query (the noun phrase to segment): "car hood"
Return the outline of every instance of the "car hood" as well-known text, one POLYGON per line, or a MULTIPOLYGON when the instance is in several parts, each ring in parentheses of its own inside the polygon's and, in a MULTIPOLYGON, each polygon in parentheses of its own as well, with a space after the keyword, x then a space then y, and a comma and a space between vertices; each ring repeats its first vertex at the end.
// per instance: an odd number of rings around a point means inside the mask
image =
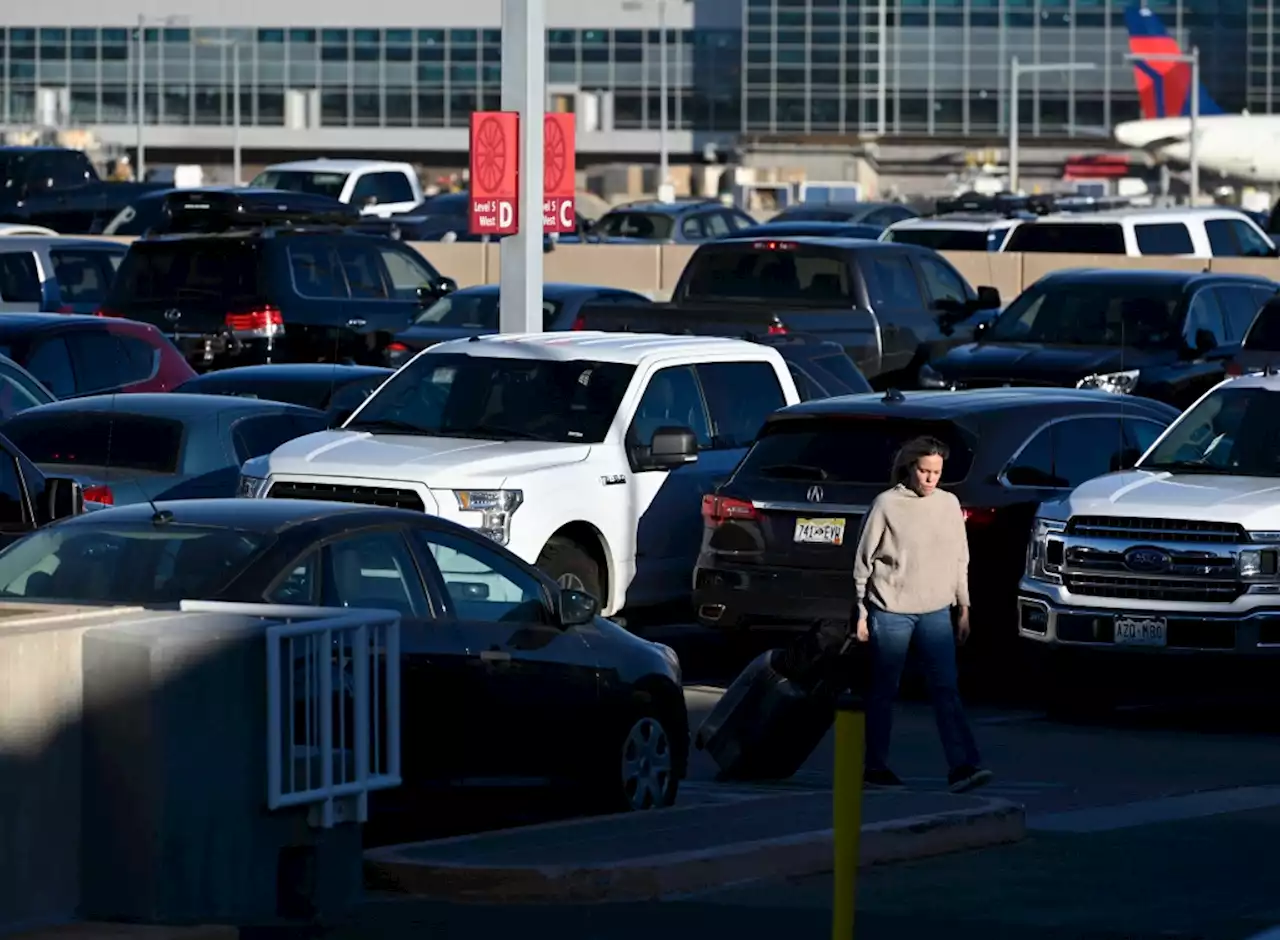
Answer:
POLYGON ((1027 343, 982 342, 960 345, 930 364, 945 377, 962 383, 967 379, 1003 379, 1011 381, 1028 380, 1036 383, 1073 385, 1087 375, 1143 368, 1172 361, 1176 356, 1170 351, 1151 351, 1129 348, 1086 346, 1062 346, 1027 343))
POLYGON ((1241 524, 1247 529, 1280 530, 1280 478, 1171 473, 1163 471, 1132 470, 1106 475, 1084 483, 1058 503, 1045 505, 1046 515, 1065 519, 1069 515, 1096 515, 1147 518, 1190 519, 1241 524))
POLYGON ((627 681, 636 681, 646 675, 657 673, 665 676, 677 685, 682 682, 681 668, 677 654, 668 646, 645 639, 630 632, 613 621, 603 617, 597 617, 594 622, 594 636, 588 633, 588 643, 601 651, 609 651, 621 659, 614 659, 614 664, 627 681))
POLYGON ((322 476, 399 479, 448 486, 460 481, 488 478, 499 482, 512 475, 575 464, 588 458, 591 445, 533 441, 500 441, 333 430, 319 432, 290 441, 273 451, 268 460, 269 474, 306 477, 322 476))

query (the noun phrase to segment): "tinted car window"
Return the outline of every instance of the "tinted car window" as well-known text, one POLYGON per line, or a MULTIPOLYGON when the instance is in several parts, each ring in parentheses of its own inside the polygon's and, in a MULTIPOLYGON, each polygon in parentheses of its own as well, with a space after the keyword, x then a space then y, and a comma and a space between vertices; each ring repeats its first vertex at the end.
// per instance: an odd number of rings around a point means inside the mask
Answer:
POLYGON ((343 240, 335 247, 353 298, 376 299, 388 299, 388 289, 384 280, 379 255, 375 247, 371 244, 350 240, 343 240))
POLYGON ((1241 250, 1231 223, 1227 219, 1205 220, 1205 228, 1213 257, 1231 257, 1241 255, 1241 250))
POLYGON ((10 251, 0 253, 0 300, 12 303, 40 304, 43 298, 41 284, 41 280, 34 253, 29 251, 10 251))
POLYGON ((1054 475, 1053 458, 1053 439, 1052 426, 1038 431, 1021 449, 1006 466, 1004 476, 1008 483, 1015 486, 1052 487, 1061 485, 1054 475))
POLYGON ((1280 352, 1280 302, 1274 301, 1263 306, 1245 339, 1244 348, 1268 352, 1280 352))
POLYGON ((131 305, 156 306, 180 303, 184 306, 225 308, 229 305, 251 304, 260 298, 258 252, 255 242, 208 238, 167 241, 139 241, 132 244, 117 274, 109 294, 108 305, 126 311, 131 305))
POLYGON ((317 403, 316 407, 327 407, 330 411, 353 410, 357 407, 384 382, 387 376, 377 376, 349 383, 337 389, 327 403, 317 403))
POLYGON ((915 271, 909 260, 902 255, 877 254, 863 259, 862 264, 872 305, 877 308, 894 309, 923 309, 926 305, 915 271))
POLYGON ((675 221, 673 216, 661 213, 649 213, 624 211, 608 213, 599 220, 592 234, 608 238, 629 238, 643 240, 665 240, 671 238, 674 231, 675 221))
POLYGON ((1054 437, 1054 476, 1063 481, 1059 485, 1073 488, 1089 480, 1124 467, 1126 454, 1129 448, 1120 418, 1089 417, 1061 421, 1052 426, 1054 437))
POLYGON ((122 384, 130 384, 147 381, 157 373, 161 350, 142 339, 132 336, 116 335, 115 339, 121 354, 119 365, 122 384))
POLYGON ((401 299, 416 299, 418 287, 430 287, 439 280, 439 273, 420 255, 411 249, 395 244, 379 244, 378 249, 389 276, 394 294, 401 299))
POLYGON ((413 192, 408 180, 403 173, 395 172, 368 173, 358 179, 352 191, 351 202, 358 207, 365 205, 372 196, 378 204, 413 202, 414 197, 413 192))
POLYGON ((66 413, 33 410, 17 414, 0 429, 29 459, 38 464, 78 464, 161 473, 174 473, 178 468, 184 428, 180 422, 162 418, 105 412, 66 413))
POLYGON ((1263 387, 1243 387, 1233 381, 1217 388, 1186 412, 1140 465, 1147 469, 1176 469, 1208 472, 1227 472, 1241 476, 1280 477, 1280 394, 1263 387))
POLYGON ((1189 342, 1194 342, 1199 331, 1207 331, 1213 335, 1216 345, 1226 342, 1226 329, 1223 311, 1215 291, 1203 290, 1195 295, 1188 307, 1187 318, 1186 337, 1189 342))
POLYGON ((1119 223, 1059 223, 1039 221, 1016 226, 1003 250, 1010 252, 1038 252, 1104 254, 1125 254, 1126 250, 1122 227, 1119 223))
POLYGON ((947 265, 935 258, 926 255, 917 259, 923 274, 926 287, 932 301, 946 300, 961 304, 967 301, 968 293, 959 275, 947 265))
POLYGON ((336 252, 332 246, 316 244, 300 245, 289 244, 287 252, 295 288, 301 296, 322 299, 348 298, 349 294, 347 284, 336 252))
POLYGON ((752 298, 821 302, 843 305, 852 303, 852 286, 849 268, 842 255, 801 245, 788 248, 736 246, 704 248, 691 260, 686 292, 687 299, 752 298))
POLYGON ((114 275, 115 267, 108 252, 65 249, 54 249, 50 252, 61 298, 64 303, 99 303, 104 300, 114 275))
POLYGON ((0 597, 45 598, 73 601, 136 603, 169 602, 187 598, 216 596, 274 537, 232 529, 182 525, 164 533, 149 524, 117 523, 107 526, 57 526, 41 529, 0 555, 0 597))
POLYGON ((327 196, 335 199, 339 199, 347 181, 348 174, 335 172, 290 170, 266 170, 258 175, 249 185, 254 188, 276 189, 327 196))
POLYGON ((706 237, 706 233, 703 226, 703 220, 702 216, 696 215, 690 215, 681 220, 680 229, 682 237, 691 240, 700 240, 706 237))
POLYGON ((1237 219, 1228 221, 1236 235, 1243 255, 1257 257, 1270 257, 1273 253, 1273 246, 1254 227, 1244 220, 1237 219))
POLYGON ((1244 286, 1216 287, 1215 292, 1225 316, 1227 331, 1226 341, 1232 342, 1242 339, 1248 331, 1258 311, 1258 305, 1253 291, 1244 286))
POLYGON ((66 344, 62 338, 52 337, 37 342, 22 365, 55 395, 60 398, 73 396, 78 393, 71 358, 66 344))
POLYGON ((84 395, 116 389, 125 384, 120 365, 124 355, 114 336, 104 330, 82 330, 71 333, 66 339, 72 358, 75 373, 77 393, 84 395))
POLYGON ((831 374, 851 391, 855 393, 872 391, 871 387, 852 361, 845 353, 832 353, 813 357, 813 364, 831 374))
POLYGON ((1136 244, 1140 253, 1144 255, 1177 255, 1194 253, 1194 248, 1189 230, 1184 223, 1159 223, 1157 224, 1140 224, 1134 226, 1136 244))
POLYGON ((685 427, 693 431, 701 448, 711 447, 713 440, 703 397, 693 366, 677 366, 658 370, 650 378, 637 408, 629 433, 632 443, 648 444, 654 432, 663 427, 685 427))
POLYGON ((818 398, 828 397, 829 393, 792 362, 787 362, 788 368, 796 385, 799 396, 801 401, 807 401, 818 398))
POLYGON ((326 429, 328 423, 323 416, 287 415, 256 416, 242 419, 233 424, 232 438, 238 462, 242 463, 252 458, 269 454, 284 443, 302 435, 326 429))
POLYGON ((4 451, 0 451, 0 528, 25 528, 30 521, 23 496, 21 481, 14 458, 4 451))
POLYGON ((5 419, 18 412, 34 406, 47 403, 53 399, 28 378, 12 367, 4 363, 0 363, 0 420, 5 419))
POLYGON ((891 230, 884 240, 899 243, 918 245, 941 251, 980 251, 984 252, 988 250, 988 233, 981 230, 953 230, 905 225, 902 229, 891 230))
POLYGON ((416 618, 427 616, 429 611, 423 585, 407 543, 398 531, 371 533, 339 540, 326 547, 333 577, 322 581, 322 595, 326 606, 393 609, 405 617, 416 618))
POLYGON ((774 369, 769 363, 761 362, 728 363, 699 364, 697 368, 712 420, 714 447, 729 449, 747 447, 754 439, 768 415, 787 403, 774 369))
POLYGON ((1165 428, 1165 425, 1150 420, 1125 418, 1123 422, 1129 437, 1129 443, 1134 450, 1134 461, 1144 453, 1153 445, 1165 428))
POLYGON ((416 530, 414 534, 431 554, 448 595, 448 603, 458 620, 489 623, 508 622, 539 622, 544 609, 542 586, 537 578, 497 552, 452 533, 416 530))
POLYGON ((1179 312, 1182 302, 1182 286, 1136 281, 1121 283, 1087 279, 1075 280, 1059 279, 1032 285, 1010 304, 993 322, 985 335, 988 341, 1033 342, 1067 345, 1175 348, 1182 344, 1182 324, 1179 312))
POLYGON ((735 477, 798 480, 887 486, 894 456, 903 444, 915 437, 926 435, 937 437, 949 446, 951 452, 945 469, 944 484, 956 483, 965 479, 972 465, 973 453, 967 440, 949 423, 886 417, 882 414, 821 418, 790 418, 768 422, 736 472, 735 477))

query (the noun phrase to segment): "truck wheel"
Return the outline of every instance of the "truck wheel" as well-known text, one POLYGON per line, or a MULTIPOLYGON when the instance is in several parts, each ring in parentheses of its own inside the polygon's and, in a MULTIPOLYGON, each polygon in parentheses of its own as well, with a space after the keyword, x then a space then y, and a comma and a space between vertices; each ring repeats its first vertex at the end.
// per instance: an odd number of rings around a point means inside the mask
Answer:
POLYGON ((564 588, 582 591, 593 596, 603 604, 602 574, 598 565, 584 548, 573 540, 560 536, 551 537, 537 560, 537 567, 554 579, 564 588))

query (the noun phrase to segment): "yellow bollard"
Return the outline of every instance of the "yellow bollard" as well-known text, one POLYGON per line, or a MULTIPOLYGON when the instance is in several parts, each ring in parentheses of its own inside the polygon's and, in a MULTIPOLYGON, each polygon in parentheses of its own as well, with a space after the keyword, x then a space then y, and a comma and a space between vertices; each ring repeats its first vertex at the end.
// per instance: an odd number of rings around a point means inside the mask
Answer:
POLYGON ((856 885, 859 862, 865 739, 865 716, 861 700, 847 693, 838 700, 835 721, 835 762, 833 808, 834 850, 834 886, 832 940, 851 940, 855 932, 856 885))

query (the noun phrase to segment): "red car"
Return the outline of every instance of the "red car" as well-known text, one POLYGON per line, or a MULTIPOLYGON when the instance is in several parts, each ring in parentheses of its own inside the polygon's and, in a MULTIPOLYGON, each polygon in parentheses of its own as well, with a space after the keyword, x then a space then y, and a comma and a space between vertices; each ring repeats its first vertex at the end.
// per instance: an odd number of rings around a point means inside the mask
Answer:
POLYGON ((0 316, 0 352, 27 370, 59 399, 116 392, 159 392, 171 390, 197 375, 182 355, 156 327, 141 322, 84 315, 11 313, 0 316))

